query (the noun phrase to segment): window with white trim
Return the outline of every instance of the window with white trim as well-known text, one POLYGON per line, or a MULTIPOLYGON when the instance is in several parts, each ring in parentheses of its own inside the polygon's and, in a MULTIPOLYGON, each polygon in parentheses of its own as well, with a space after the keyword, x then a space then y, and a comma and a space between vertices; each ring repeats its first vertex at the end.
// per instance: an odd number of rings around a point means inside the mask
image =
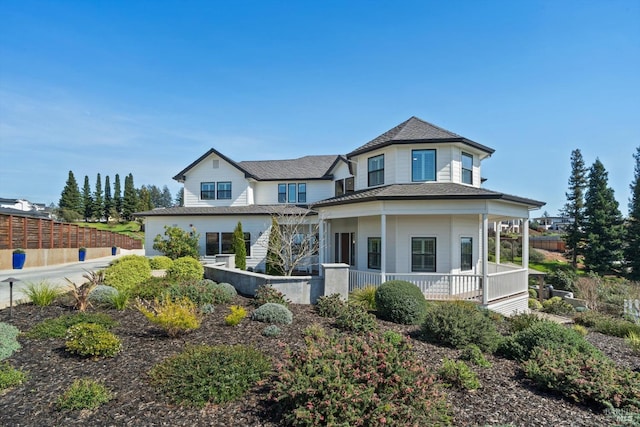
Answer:
POLYGON ((471 237, 461 237, 461 271, 467 271, 472 269, 473 255, 473 246, 471 237))
POLYGON ((473 185, 473 155, 469 154, 463 152, 461 157, 462 171, 462 183, 473 185))
POLYGON ((201 194, 200 196, 201 200, 215 200, 215 182, 201 182, 201 194))
POLYGON ((368 159, 368 187, 383 185, 384 183, 384 155, 377 155, 379 156, 372 157, 368 159))
POLYGON ((367 242, 368 246, 367 268, 374 269, 381 270, 381 237, 369 237, 367 242))

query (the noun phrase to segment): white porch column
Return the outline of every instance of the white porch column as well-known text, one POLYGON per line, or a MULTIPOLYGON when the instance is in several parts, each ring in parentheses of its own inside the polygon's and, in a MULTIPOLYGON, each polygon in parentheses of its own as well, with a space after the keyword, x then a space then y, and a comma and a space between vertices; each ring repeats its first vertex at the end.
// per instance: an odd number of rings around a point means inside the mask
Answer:
POLYGON ((488 258, 489 254, 488 233, 488 217, 485 212, 482 216, 482 246, 483 244, 482 253, 482 299, 483 305, 488 305, 488 258))
POLYGON ((524 218, 522 222, 523 229, 522 234, 523 238, 522 245, 522 264, 523 268, 528 268, 529 260, 529 218, 524 218))
POLYGON ((386 215, 382 213, 381 218, 381 280, 383 284, 386 280, 386 215))
POLYGON ((500 264, 501 257, 500 253, 501 247, 500 241, 501 235, 501 221, 497 221, 499 222, 493 224, 495 224, 495 252, 496 264, 500 264))
POLYGON ((319 265, 324 264, 326 259, 328 246, 327 243, 327 239, 325 233, 324 220, 320 219, 318 225, 319 243, 318 241, 319 246, 318 251, 318 261, 319 265))

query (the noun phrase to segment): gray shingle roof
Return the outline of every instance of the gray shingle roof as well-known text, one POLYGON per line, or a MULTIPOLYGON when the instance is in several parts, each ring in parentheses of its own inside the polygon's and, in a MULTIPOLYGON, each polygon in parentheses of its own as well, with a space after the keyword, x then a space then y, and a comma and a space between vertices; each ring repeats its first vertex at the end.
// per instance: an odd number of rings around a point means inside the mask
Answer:
POLYGON ((432 124, 414 116, 365 144, 351 152, 346 157, 350 157, 367 152, 393 144, 414 143, 460 142, 491 154, 495 151, 490 148, 432 124))
POLYGON ((256 205, 240 206, 218 207, 178 207, 154 209, 150 211, 138 212, 133 215, 141 217, 156 216, 182 216, 186 215, 193 216, 214 216, 237 215, 273 215, 288 214, 292 215, 313 214, 309 209, 303 207, 283 204, 284 205, 256 205))
POLYGON ((258 180, 306 180, 331 179, 331 169, 340 158, 342 156, 336 155, 311 155, 295 159, 279 160, 251 161, 244 161, 238 162, 238 165, 258 180))
POLYGON ((412 183, 410 184, 395 184, 367 189, 317 202, 312 207, 319 207, 339 205, 381 200, 470 200, 474 199, 489 200, 504 200, 524 204, 533 207, 541 207, 546 203, 538 201, 475 187, 452 183, 412 183))

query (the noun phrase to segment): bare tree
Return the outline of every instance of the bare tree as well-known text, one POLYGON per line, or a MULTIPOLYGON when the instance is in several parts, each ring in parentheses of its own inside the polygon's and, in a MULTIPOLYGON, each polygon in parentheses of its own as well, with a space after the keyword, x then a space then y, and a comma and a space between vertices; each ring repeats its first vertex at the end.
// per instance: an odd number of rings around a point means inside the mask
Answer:
POLYGON ((318 264, 317 257, 320 249, 319 240, 319 221, 316 212, 303 208, 286 206, 273 213, 271 226, 267 231, 269 237, 267 247, 267 272, 280 271, 287 276, 291 276, 293 272, 302 267, 309 268, 318 264))

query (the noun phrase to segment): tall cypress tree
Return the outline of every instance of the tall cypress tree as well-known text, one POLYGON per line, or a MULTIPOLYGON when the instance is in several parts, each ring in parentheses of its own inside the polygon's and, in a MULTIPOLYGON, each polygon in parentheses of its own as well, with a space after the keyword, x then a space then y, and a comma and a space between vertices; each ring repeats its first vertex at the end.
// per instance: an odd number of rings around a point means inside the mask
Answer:
POLYGON ((81 215, 82 211, 82 204, 81 195, 79 189, 78 184, 72 171, 69 171, 67 180, 64 188, 61 194, 61 197, 59 203, 59 209, 65 209, 70 210, 76 212, 81 215))
POLYGON ((587 180, 586 176, 587 172, 580 149, 574 149, 571 154, 571 174, 568 181, 569 189, 566 195, 567 201, 562 211, 562 215, 574 220, 566 227, 566 233, 564 237, 566 247, 571 257, 572 264, 574 268, 577 266, 577 258, 580 252, 584 237, 583 229, 584 215, 584 192, 587 185, 587 180))
POLYGON ((587 241, 584 249, 585 265, 589 270, 599 273, 605 273, 610 272, 615 263, 622 260, 623 222, 618 203, 615 199, 613 189, 608 186, 608 174, 600 160, 596 159, 589 172, 588 181, 588 187, 585 199, 585 213, 584 230, 587 241))
POLYGON ((97 175, 95 188, 93 200, 93 214, 95 218, 99 220, 102 218, 104 211, 104 203, 102 187, 101 175, 99 172, 97 175))
POLYGON ((89 179, 87 175, 85 175, 84 180, 83 192, 82 196, 83 208, 83 214, 85 221, 92 218, 93 212, 93 200, 91 192, 90 184, 89 179))
POLYGON ((114 187, 114 194, 113 196, 114 206, 118 216, 122 215, 122 207, 123 203, 122 199, 121 184, 119 174, 115 174, 114 187))
POLYGON ((279 229, 279 225, 276 218, 272 216, 272 223, 270 232, 266 257, 266 274, 276 276, 284 276, 284 269, 279 254, 282 250, 282 243, 279 229))
POLYGON ((124 190, 123 205, 123 211, 122 215, 126 220, 131 221, 133 218, 133 213, 136 212, 137 204, 137 196, 136 191, 134 186, 133 177, 131 173, 125 178, 124 190))
POLYGON ((111 192, 110 179, 108 175, 105 177, 104 200, 104 210, 103 214, 108 223, 111 213, 112 215, 113 203, 111 192))
POLYGON ((638 146, 634 155, 635 160, 634 179, 630 186, 632 192, 632 196, 629 205, 629 215, 627 231, 627 245, 624 252, 627 264, 630 268, 630 278, 633 280, 640 280, 640 146, 638 146))
POLYGON ((247 255, 243 231, 241 222, 239 221, 234 231, 233 238, 233 248, 235 255, 235 266, 242 270, 246 270, 246 257, 247 255))

